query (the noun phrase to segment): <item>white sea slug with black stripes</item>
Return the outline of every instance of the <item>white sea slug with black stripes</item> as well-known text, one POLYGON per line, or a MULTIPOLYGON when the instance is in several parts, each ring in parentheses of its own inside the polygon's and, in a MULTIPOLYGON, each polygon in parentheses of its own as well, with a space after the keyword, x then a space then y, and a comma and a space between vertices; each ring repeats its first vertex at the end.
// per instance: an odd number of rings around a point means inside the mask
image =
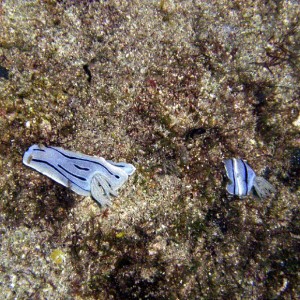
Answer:
POLYGON ((260 198, 267 198, 270 194, 275 192, 275 188, 266 180, 263 177, 257 176, 250 166, 244 161, 245 160, 240 159, 233 158, 231 159, 224 160, 225 168, 227 176, 230 181, 227 185, 227 190, 231 195, 235 195, 242 198, 250 194, 254 187, 254 189, 260 198))
POLYGON ((117 190, 128 180, 128 176, 135 172, 135 167, 131 164, 122 162, 116 163, 105 159, 101 157, 95 157, 67 150, 57 147, 38 145, 32 145, 25 153, 23 157, 23 163, 28 166, 49 177, 55 181, 69 188, 80 195, 87 196, 92 196, 97 202, 103 206, 111 205, 111 196, 117 196, 117 190))

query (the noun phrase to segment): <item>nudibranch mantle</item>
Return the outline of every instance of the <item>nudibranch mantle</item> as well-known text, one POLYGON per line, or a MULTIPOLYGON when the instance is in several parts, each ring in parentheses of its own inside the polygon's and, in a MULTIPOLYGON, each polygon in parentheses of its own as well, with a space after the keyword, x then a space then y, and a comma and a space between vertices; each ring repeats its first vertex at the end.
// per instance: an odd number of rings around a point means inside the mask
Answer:
POLYGON ((253 188, 254 188, 257 194, 260 198, 264 198, 268 197, 271 193, 275 192, 275 188, 266 180, 263 177, 257 176, 250 166, 244 161, 245 160, 240 159, 233 158, 231 159, 224 160, 225 168, 227 176, 231 182, 227 184, 226 190, 231 194, 241 197, 248 196, 253 188))
POLYGON ((135 172, 135 167, 131 164, 122 162, 116 163, 105 159, 101 157, 95 157, 71 151, 58 147, 39 145, 32 145, 25 153, 23 157, 23 163, 28 166, 49 177, 55 181, 69 188, 80 195, 87 196, 91 196, 103 206, 111 205, 111 196, 117 196, 117 190, 128 180, 128 176, 135 172))

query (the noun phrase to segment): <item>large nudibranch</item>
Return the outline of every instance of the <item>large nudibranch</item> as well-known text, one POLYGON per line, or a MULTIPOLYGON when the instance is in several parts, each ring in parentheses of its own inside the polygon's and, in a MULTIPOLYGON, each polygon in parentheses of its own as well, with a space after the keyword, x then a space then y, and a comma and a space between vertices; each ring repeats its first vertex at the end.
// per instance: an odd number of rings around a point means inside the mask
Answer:
POLYGON ((227 190, 230 194, 242 197, 249 195, 254 186, 254 188, 257 194, 260 198, 264 198, 268 197, 271 193, 275 192, 275 188, 266 180, 263 177, 257 176, 250 166, 244 161, 245 160, 240 159, 233 158, 231 159, 224 160, 225 167, 227 175, 230 181, 227 185, 227 190))
POLYGON ((69 188, 80 195, 87 196, 91 196, 99 203, 103 206, 111 205, 110 196, 117 196, 117 190, 128 180, 128 176, 135 172, 135 167, 131 164, 122 162, 116 163, 105 159, 101 157, 95 157, 75 152, 70 151, 57 147, 38 145, 32 145, 25 153, 23 157, 23 163, 28 166, 51 178, 55 181, 69 188))

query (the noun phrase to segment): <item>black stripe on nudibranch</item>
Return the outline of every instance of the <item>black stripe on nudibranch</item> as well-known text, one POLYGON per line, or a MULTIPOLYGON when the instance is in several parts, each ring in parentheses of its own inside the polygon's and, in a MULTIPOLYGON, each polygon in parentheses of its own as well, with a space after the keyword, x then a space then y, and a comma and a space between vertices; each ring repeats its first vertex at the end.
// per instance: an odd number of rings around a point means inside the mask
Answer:
POLYGON ((47 152, 45 150, 41 149, 37 148, 39 149, 33 149, 33 151, 34 151, 47 152))
POLYGON ((91 163, 98 165, 99 165, 105 169, 108 173, 114 176, 118 179, 120 178, 119 176, 114 174, 106 167, 102 164, 98 162, 96 162, 92 160, 81 158, 70 156, 66 154, 65 154, 57 149, 50 146, 46 146, 46 147, 56 151, 65 157, 68 158, 72 160, 76 160, 83 161, 91 163))
POLYGON ((75 185, 79 187, 81 189, 85 191, 90 192, 90 191, 83 188, 77 184, 73 181, 69 179, 66 175, 54 166, 48 162, 43 160, 36 159, 32 159, 32 161, 45 164, 54 169, 55 170, 64 177, 68 180, 67 186, 69 185, 69 181, 70 182, 75 185))
POLYGON ((80 180, 85 181, 86 181, 86 178, 76 175, 67 170, 59 164, 58 163, 58 167, 59 167, 67 173, 72 176, 80 180))
POLYGON ((249 185, 248 180, 248 172, 247 167, 244 161, 241 159, 241 161, 243 164, 245 173, 245 177, 246 191, 246 195, 248 195, 248 189, 249 185))
POLYGON ((235 175, 234 160, 235 159, 231 159, 232 167, 232 173, 233 177, 232 175, 234 189, 234 193, 233 193, 235 196, 236 192, 236 186, 235 175))
POLYGON ((89 168, 81 167, 75 164, 74 165, 75 167, 80 170, 89 171, 90 169, 89 168))

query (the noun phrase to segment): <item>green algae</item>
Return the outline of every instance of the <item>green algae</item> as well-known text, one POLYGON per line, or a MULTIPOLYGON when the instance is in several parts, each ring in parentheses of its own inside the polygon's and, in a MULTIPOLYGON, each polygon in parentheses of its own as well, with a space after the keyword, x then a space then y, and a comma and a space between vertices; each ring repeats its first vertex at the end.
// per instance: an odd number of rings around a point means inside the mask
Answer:
POLYGON ((65 253, 60 249, 55 249, 51 252, 50 257, 50 258, 54 264, 58 264, 59 265, 63 263, 65 259, 65 253))

